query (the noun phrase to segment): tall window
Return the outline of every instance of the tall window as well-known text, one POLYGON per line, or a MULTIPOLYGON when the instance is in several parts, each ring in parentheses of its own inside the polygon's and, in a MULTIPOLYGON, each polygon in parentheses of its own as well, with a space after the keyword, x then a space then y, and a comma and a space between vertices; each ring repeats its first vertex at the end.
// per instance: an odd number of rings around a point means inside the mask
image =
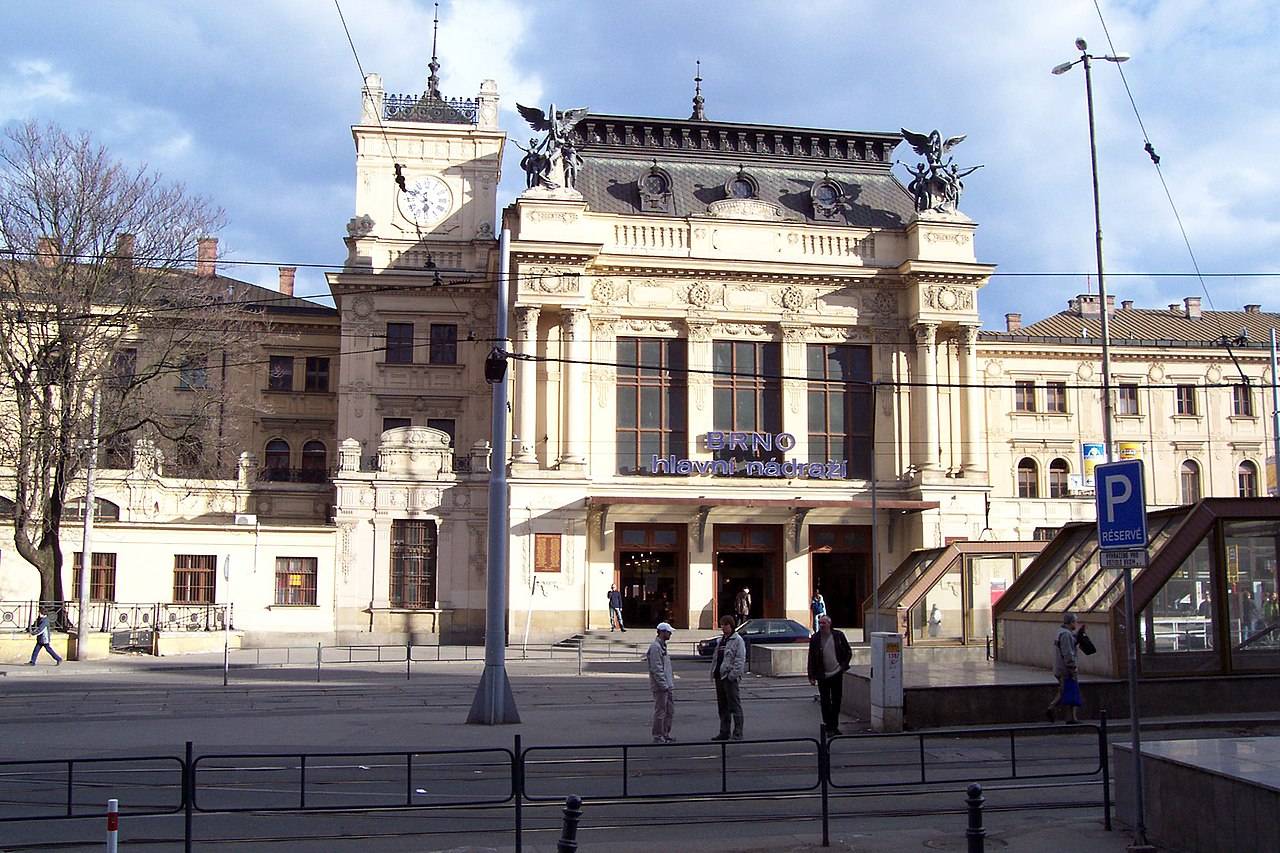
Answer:
POLYGON ((133 433, 123 432, 125 433, 115 433, 106 438, 102 446, 102 451, 99 463, 102 467, 109 469, 130 469, 133 465, 133 433))
MULTIPOLYGON (((713 381, 713 428, 718 431, 775 434, 781 431, 781 346, 775 342, 714 341, 713 346, 713 365, 716 372, 713 381)), ((726 448, 715 452, 715 458, 760 461, 771 459, 781 460, 783 451, 757 452, 726 448)))
POLYGON ((1015 380, 1015 411, 1022 412, 1036 412, 1035 397, 1035 385, 1034 381, 1028 380, 1015 380))
POLYGON ((684 457, 688 454, 686 340, 678 339, 620 337, 617 341, 616 420, 617 442, 617 471, 621 474, 652 473, 652 458, 684 457))
POLYGON ((324 443, 318 440, 312 440, 305 443, 302 450, 301 479, 305 482, 317 483, 324 482, 328 477, 327 449, 324 443))
POLYGON ((436 578, 436 526, 434 521, 419 519, 397 519, 392 521, 391 540, 390 604, 394 607, 413 609, 431 608, 435 606, 436 578))
POLYGON ((429 360, 430 364, 457 364, 457 324, 430 324, 430 335, 429 360))
POLYGON ((1242 461, 1238 467, 1237 472, 1238 497, 1248 497, 1258 497, 1258 473, 1256 465, 1249 461, 1242 461))
POLYGON ((277 557, 275 571, 275 606, 317 606, 317 557, 277 557))
POLYGON ((194 429, 175 444, 175 466, 179 475, 188 476, 193 476, 202 470, 205 466, 204 439, 200 432, 194 429))
POLYGON ((1134 383, 1120 383, 1116 389, 1116 415, 1139 415, 1138 394, 1138 386, 1134 383))
POLYGON ((272 355, 269 359, 268 389, 275 391, 291 391, 293 387, 293 376, 294 360, 292 356, 272 355))
POLYGON ((264 470, 265 478, 269 480, 286 480, 290 467, 290 447, 287 441, 277 438, 268 442, 265 447, 265 461, 264 470))
POLYGON ((208 604, 215 603, 216 568, 217 560, 216 555, 174 555, 174 586, 173 603, 208 604))
POLYGON ((195 390, 207 388, 207 356, 202 353, 190 353, 184 357, 179 369, 179 390, 195 390))
POLYGON ((1067 413, 1067 406, 1066 383, 1059 381, 1051 381, 1046 383, 1046 411, 1053 413, 1067 413))
MULTIPOLYGON (((115 602, 117 554, 111 553, 93 552, 90 570, 90 600, 97 602, 115 602)), ((78 551, 73 554, 72 568, 73 584, 73 597, 78 599, 80 594, 80 573, 83 562, 83 553, 78 551)))
POLYGON ((869 382, 871 378, 871 349, 865 346, 809 344, 807 348, 809 462, 848 460, 848 477, 863 480, 871 475, 871 396, 869 382))
POLYGON ((304 391, 309 392, 328 392, 330 379, 330 359, 326 357, 308 356, 306 360, 306 369, 304 391))
POLYGON ((1038 498, 1038 466, 1032 458, 1024 458, 1019 461, 1017 469, 1017 481, 1018 497, 1023 498, 1038 498))
POLYGON ((411 419, 403 417, 384 417, 382 423, 382 431, 385 432, 389 430, 399 428, 411 426, 411 419))
POLYGON ((136 348, 123 348, 112 352, 112 366, 111 375, 108 383, 110 387, 120 390, 128 388, 136 377, 137 361, 138 352, 136 348))
POLYGON ((385 362, 395 364, 409 364, 414 362, 414 327, 412 323, 387 323, 386 334, 385 362))
POLYGON ((1069 496, 1069 465, 1064 459, 1057 458, 1050 463, 1048 474, 1049 498, 1064 498, 1069 496))
POLYGON ((1201 495, 1200 474, 1200 466, 1192 460, 1186 460, 1181 465, 1180 472, 1181 502, 1185 505, 1194 503, 1200 500, 1201 495))
POLYGON ((1233 413, 1236 416, 1251 417, 1254 415, 1252 392, 1250 387, 1246 385, 1236 385, 1232 387, 1233 401, 1233 413))
POLYGON ((1195 386, 1188 384, 1178 384, 1175 389, 1175 396, 1176 406, 1175 410, 1177 415, 1192 416, 1197 413, 1196 405, 1195 386))

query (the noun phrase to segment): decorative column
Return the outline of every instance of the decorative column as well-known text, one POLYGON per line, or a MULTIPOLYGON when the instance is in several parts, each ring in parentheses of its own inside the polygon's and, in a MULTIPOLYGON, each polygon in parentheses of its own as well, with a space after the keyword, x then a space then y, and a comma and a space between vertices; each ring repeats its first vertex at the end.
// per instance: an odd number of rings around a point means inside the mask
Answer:
POLYGON ((517 353, 531 358, 518 360, 518 393, 516 413, 516 444, 512 461, 515 465, 536 465, 537 398, 536 394, 537 376, 537 362, 531 359, 537 353, 537 332, 540 309, 534 306, 520 306, 515 309, 517 332, 517 353))
POLYGON ((961 459, 963 471, 967 475, 971 472, 977 473, 985 471, 985 434, 982 409, 984 390, 979 386, 981 381, 977 366, 976 345, 979 327, 966 325, 959 328, 960 356, 960 374, 964 396, 962 432, 963 440, 961 459))
POLYGON ((565 381, 561 385, 564 398, 564 405, 561 410, 563 419, 563 452, 559 461, 560 467, 586 465, 585 445, 589 420, 584 414, 589 404, 589 387, 586 382, 587 338, 587 311, 582 308, 567 307, 562 310, 561 319, 562 339, 565 343, 564 352, 568 361, 564 368, 565 381))
POLYGON ((934 323, 918 323, 915 327, 917 350, 916 386, 913 390, 912 399, 920 401, 914 407, 913 420, 923 425, 917 431, 918 444, 914 456, 921 472, 934 472, 938 470, 939 426, 936 359, 938 325, 934 323))
MULTIPOLYGON (((808 459, 808 419, 807 396, 808 384, 804 379, 788 378, 781 381, 782 407, 782 431, 791 434, 796 440, 795 448, 784 455, 789 458, 808 459)), ((781 373, 787 377, 802 377, 807 375, 806 342, 807 323, 791 321, 782 321, 781 326, 783 340, 782 344, 781 373)))
MULTIPOLYGON (((690 458, 709 459, 712 454, 705 449, 704 435, 713 429, 713 411, 712 396, 713 378, 709 373, 692 372, 688 374, 687 401, 689 448, 690 458)), ((697 370, 709 370, 712 366, 712 332, 714 324, 710 321, 690 319, 686 321, 688 343, 687 356, 689 369, 697 370)))

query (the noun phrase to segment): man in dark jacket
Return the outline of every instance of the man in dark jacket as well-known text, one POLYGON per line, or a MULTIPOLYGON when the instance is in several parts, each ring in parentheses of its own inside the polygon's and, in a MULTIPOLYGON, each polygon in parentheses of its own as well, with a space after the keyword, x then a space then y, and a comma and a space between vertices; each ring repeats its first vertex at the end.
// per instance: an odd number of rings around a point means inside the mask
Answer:
POLYGON ((611 632, 619 628, 622 632, 626 632, 622 613, 623 601, 621 592, 616 589, 616 585, 611 585, 608 594, 608 603, 610 614, 611 632))
POLYGON ((808 676, 811 683, 818 686, 822 717, 828 735, 840 735, 839 720, 842 698, 843 675, 849 669, 852 656, 851 648, 843 632, 833 629, 829 616, 823 615, 818 621, 819 631, 810 637, 808 656, 808 676))

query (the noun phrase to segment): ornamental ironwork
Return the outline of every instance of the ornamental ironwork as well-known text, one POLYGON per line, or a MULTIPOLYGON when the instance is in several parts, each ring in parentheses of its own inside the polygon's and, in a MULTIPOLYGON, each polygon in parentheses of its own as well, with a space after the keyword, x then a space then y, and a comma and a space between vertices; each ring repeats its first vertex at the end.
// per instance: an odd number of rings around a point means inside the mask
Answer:
POLYGON ((474 100, 443 97, 430 92, 419 94, 387 94, 384 99, 383 119, 389 121, 398 121, 455 124, 476 124, 478 120, 478 102, 474 100))

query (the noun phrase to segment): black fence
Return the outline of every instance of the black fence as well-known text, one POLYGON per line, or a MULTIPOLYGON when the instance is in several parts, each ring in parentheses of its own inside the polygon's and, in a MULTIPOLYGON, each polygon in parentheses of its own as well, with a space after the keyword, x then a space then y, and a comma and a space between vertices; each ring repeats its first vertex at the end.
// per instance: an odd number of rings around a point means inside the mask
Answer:
MULTIPOLYGON (((1101 786, 1101 798, 1068 805, 1101 807, 1106 828, 1111 830, 1111 791, 1106 717, 1076 726, 1039 725, 828 737, 769 739, 671 744, 615 744, 524 747, 518 734, 512 748, 347 752, 212 753, 196 756, 189 742, 184 756, 148 756, 0 762, 0 823, 106 817, 106 799, 119 799, 121 818, 184 814, 185 850, 192 850, 196 814, 280 814, 512 808, 515 850, 522 850, 524 806, 558 803, 585 790, 584 802, 606 804, 713 797, 728 801, 783 796, 817 798, 824 846, 829 846, 831 798, 964 791, 973 781, 1028 781, 1038 790, 1049 786, 1101 786), (1047 740, 1069 739, 1067 753, 1046 747, 1047 740)), ((798 815, 796 821, 813 821, 818 815, 798 815)))

